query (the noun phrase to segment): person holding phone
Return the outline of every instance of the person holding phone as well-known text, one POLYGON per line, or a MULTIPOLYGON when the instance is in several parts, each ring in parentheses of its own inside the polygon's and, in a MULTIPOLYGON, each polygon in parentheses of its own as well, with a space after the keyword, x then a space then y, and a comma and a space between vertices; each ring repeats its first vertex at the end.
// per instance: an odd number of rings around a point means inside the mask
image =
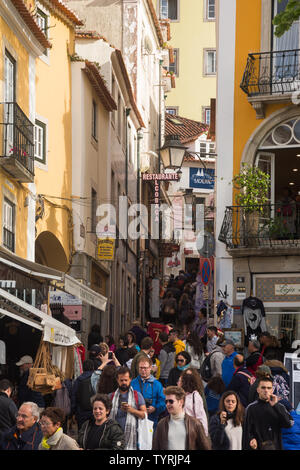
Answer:
POLYGON ((259 381, 257 389, 258 399, 247 407, 245 417, 243 437, 243 448, 246 450, 260 450, 269 449, 271 444, 273 450, 282 450, 281 428, 290 428, 293 424, 293 420, 291 416, 284 406, 280 403, 279 398, 273 392, 273 382, 271 378, 267 377, 262 377, 259 381))
POLYGON ((212 446, 213 450, 242 450, 242 438, 244 414, 244 408, 237 393, 231 390, 224 392, 220 399, 218 413, 212 416, 209 423, 209 432, 212 442, 212 446))
POLYGON ((101 346, 101 351, 98 356, 101 362, 101 363, 98 368, 94 371, 91 377, 91 382, 94 392, 97 393, 98 389, 98 383, 103 370, 107 365, 113 365, 118 368, 122 366, 121 365, 120 363, 113 352, 109 350, 107 345, 106 344, 107 348, 105 347, 105 343, 101 343, 100 348, 101 346))
POLYGON ((142 394, 138 392, 131 387, 132 376, 129 368, 123 366, 117 370, 116 377, 118 385, 118 389, 108 395, 112 401, 112 407, 110 415, 110 418, 116 420, 124 431, 125 437, 125 450, 137 450, 138 446, 138 419, 144 419, 146 415, 146 404, 142 394))

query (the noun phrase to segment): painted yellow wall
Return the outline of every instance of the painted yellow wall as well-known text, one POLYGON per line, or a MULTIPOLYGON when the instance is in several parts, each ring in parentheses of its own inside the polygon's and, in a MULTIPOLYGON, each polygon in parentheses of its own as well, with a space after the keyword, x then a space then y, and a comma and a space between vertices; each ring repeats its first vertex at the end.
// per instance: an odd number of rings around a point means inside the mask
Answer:
MULTIPOLYGON (((251 135, 263 120, 256 119, 256 112, 248 101, 247 96, 241 89, 240 85, 246 65, 248 54, 252 52, 259 52, 261 41, 261 0, 253 0, 250 2, 237 1, 236 30, 236 51, 235 74, 235 92, 234 115, 234 152, 233 173, 236 174, 240 171, 242 154, 245 146, 251 135)), ((265 118, 269 117, 275 111, 288 105, 286 104, 268 104, 265 109, 265 118)))
MULTIPOLYGON (((28 52, 12 30, 8 26, 1 16, 0 19, 0 83, 4 84, 4 69, 5 59, 4 54, 6 46, 9 51, 13 55, 17 62, 16 91, 16 101, 26 115, 28 116, 29 112, 29 79, 28 75, 29 61, 29 57, 28 52)), ((5 189, 11 197, 11 200, 16 203, 16 223, 15 232, 16 236, 15 245, 15 251, 17 255, 26 258, 27 250, 27 230, 23 228, 27 226, 27 207, 24 207, 25 200, 27 195, 26 188, 27 185, 23 185, 17 182, 12 178, 0 167, 0 219, 2 228, 2 218, 3 196, 5 189)), ((3 93, 4 89, 2 85, 0 88, 0 102, 4 101, 3 93)), ((2 229, 0 232, 0 243, 2 243, 2 229)), ((2 148, 2 139, 0 144, 2 148)))
POLYGON ((52 48, 49 53, 49 65, 40 58, 36 60, 36 114, 48 120, 47 162, 47 166, 43 169, 36 167, 35 178, 37 193, 53 197, 46 198, 54 204, 45 201, 45 216, 37 222, 37 236, 44 231, 49 231, 56 236, 63 247, 68 260, 70 259, 70 255, 72 239, 72 232, 69 225, 71 204, 70 199, 72 191, 72 147, 71 124, 71 65, 69 54, 73 53, 73 41, 74 37, 73 30, 58 17, 52 14, 50 20, 49 38, 52 44, 52 48))
POLYGON ((204 0, 181 0, 179 3, 179 21, 171 21, 171 39, 168 44, 175 48, 179 48, 179 75, 176 79, 176 87, 167 95, 166 106, 179 106, 179 115, 191 119, 202 121, 202 106, 210 107, 210 99, 216 97, 216 76, 204 76, 204 49, 216 48, 215 21, 204 21, 204 0))

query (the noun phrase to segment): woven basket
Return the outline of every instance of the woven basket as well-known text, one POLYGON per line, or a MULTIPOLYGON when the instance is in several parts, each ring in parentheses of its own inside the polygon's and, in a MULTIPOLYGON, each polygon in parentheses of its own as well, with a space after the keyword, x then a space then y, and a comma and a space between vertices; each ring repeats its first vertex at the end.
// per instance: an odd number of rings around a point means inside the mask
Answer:
POLYGON ((35 361, 32 367, 29 372, 29 377, 27 382, 27 386, 33 390, 45 394, 52 393, 55 388, 57 382, 56 377, 54 373, 50 355, 49 343, 41 341, 37 353, 35 361))

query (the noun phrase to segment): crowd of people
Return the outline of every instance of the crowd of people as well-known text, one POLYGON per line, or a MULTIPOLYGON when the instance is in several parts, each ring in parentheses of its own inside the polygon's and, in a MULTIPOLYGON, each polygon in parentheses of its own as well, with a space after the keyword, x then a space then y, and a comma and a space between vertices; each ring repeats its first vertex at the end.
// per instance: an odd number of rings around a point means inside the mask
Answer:
POLYGON ((267 332, 262 333, 258 340, 249 341, 248 352, 236 350, 235 344, 213 325, 207 325, 206 311, 200 311, 196 316, 193 307, 193 284, 182 272, 176 279, 171 279, 162 302, 162 329, 157 340, 151 333, 151 324, 144 327, 136 323, 116 341, 110 334, 102 338, 99 327, 95 325, 88 336, 88 356, 83 362, 83 372, 73 381, 68 380, 62 381, 64 390, 56 391, 50 400, 27 387, 28 372, 33 363, 32 358, 24 355, 17 364, 21 375, 17 395, 9 379, 0 379, 0 450, 145 450, 145 439, 150 450, 257 450, 284 449, 287 441, 291 448, 300 449, 300 429, 294 424, 296 413, 289 400, 289 376, 284 365, 278 358, 271 335, 267 332), (154 432, 147 434, 148 428, 154 432))

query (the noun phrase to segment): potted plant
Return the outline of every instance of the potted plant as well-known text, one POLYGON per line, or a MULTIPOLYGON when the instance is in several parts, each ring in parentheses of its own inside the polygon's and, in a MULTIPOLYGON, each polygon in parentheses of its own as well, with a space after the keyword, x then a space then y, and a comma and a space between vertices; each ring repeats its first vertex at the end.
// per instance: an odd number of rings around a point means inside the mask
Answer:
POLYGON ((242 168, 239 174, 235 175, 232 181, 234 189, 238 190, 235 196, 235 203, 243 209, 240 211, 242 218, 239 223, 244 223, 245 231, 245 237, 252 241, 254 237, 257 238, 259 227, 259 219, 263 214, 265 210, 265 205, 269 202, 270 184, 270 175, 264 172, 258 167, 243 164, 242 168))

